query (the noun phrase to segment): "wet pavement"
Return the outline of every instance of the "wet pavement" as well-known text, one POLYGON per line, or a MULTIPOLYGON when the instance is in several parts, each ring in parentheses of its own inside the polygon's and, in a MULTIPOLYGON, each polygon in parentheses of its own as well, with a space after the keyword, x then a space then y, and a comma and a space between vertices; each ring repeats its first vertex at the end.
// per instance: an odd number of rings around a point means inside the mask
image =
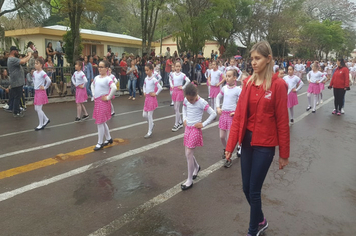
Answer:
MULTIPOLYGON (((144 139, 148 125, 142 117, 143 97, 131 102, 126 94, 114 100, 116 116, 108 122, 112 137, 116 139, 115 145, 94 153, 90 147, 97 143, 96 125, 92 119, 74 124, 76 105, 69 97, 64 103, 59 98, 44 106, 43 110, 52 121, 46 129, 38 132, 32 131, 38 124, 37 114, 29 104, 24 118, 13 118, 11 114, 0 110, 0 235, 58 235, 179 236, 215 236, 246 235, 249 221, 249 208, 242 191, 240 167, 238 158, 229 170, 223 167, 220 159, 223 147, 220 142, 217 120, 203 131, 204 147, 196 149, 195 155, 202 169, 192 189, 184 192, 180 191, 180 184, 185 181, 187 170, 183 144, 183 128, 177 132, 171 132, 174 121, 174 111, 170 104, 169 92, 165 90, 158 96, 159 108, 154 112, 155 126, 153 136, 149 139, 144 139)), ((356 92, 353 88, 346 95, 345 114, 340 117, 331 115, 333 104, 332 91, 324 90, 324 103, 318 106, 316 114, 305 112, 307 102, 306 85, 299 93, 299 104, 295 109, 295 124, 291 126, 291 154, 290 163, 285 170, 278 170, 278 152, 266 178, 262 193, 264 214, 270 223, 265 236, 284 235, 294 236, 331 235, 350 235, 356 232, 356 144, 356 92)), ((93 108, 93 101, 84 104, 91 115, 93 108)), ((207 98, 207 89, 202 85, 200 95, 207 98)))

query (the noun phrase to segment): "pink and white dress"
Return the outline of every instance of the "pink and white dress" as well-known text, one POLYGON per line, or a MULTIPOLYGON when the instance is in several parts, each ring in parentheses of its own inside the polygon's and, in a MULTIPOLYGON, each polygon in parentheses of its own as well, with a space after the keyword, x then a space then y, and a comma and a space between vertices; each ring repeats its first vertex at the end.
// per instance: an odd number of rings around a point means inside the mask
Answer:
POLYGON ((217 70, 211 70, 210 75, 211 79, 210 80, 210 97, 212 98, 216 98, 220 91, 220 87, 216 85, 221 81, 223 73, 221 71, 217 70))
POLYGON ((308 88, 307 92, 309 93, 316 94, 320 94, 320 83, 326 79, 323 76, 322 72, 318 71, 316 72, 310 71, 307 75, 307 80, 310 82, 308 88))
POLYGON ((170 87, 173 88, 172 96, 172 100, 175 102, 180 102, 184 100, 184 95, 183 91, 184 89, 190 82, 189 78, 183 73, 181 72, 178 73, 174 72, 173 74, 172 72, 169 78, 170 87), (178 88, 182 85, 182 89, 178 88), (183 82, 185 81, 185 83, 183 86, 183 82))
POLYGON ((290 108, 298 104, 298 99, 297 92, 302 88, 304 84, 302 80, 297 76, 296 75, 290 76, 288 75, 283 77, 288 86, 288 98, 287 107, 290 108), (291 90, 296 89, 295 93, 291 90))
POLYGON ((294 68, 295 72, 295 75, 300 78, 302 78, 302 73, 304 68, 303 64, 296 64, 294 68))
POLYGON ((88 81, 83 71, 75 71, 71 79, 72 83, 76 88, 76 103, 81 103, 86 102, 88 98, 87 93, 86 87, 85 85, 88 81), (83 88, 77 87, 81 85, 83 85, 83 88))
POLYGON ((190 148, 194 148, 198 146, 203 146, 203 141, 202 130, 194 127, 195 124, 202 122, 202 118, 204 111, 208 111, 209 117, 202 123, 204 128, 206 126, 216 117, 216 113, 209 105, 207 101, 202 98, 198 96, 198 100, 193 104, 191 103, 185 98, 183 102, 183 119, 186 123, 185 131, 184 136, 184 146, 190 148))
POLYGON ((327 72, 322 72, 323 81, 319 83, 320 88, 320 92, 323 92, 321 91, 325 90, 325 85, 324 81, 328 80, 327 79, 327 74, 328 76, 327 72))
POLYGON ((51 80, 46 73, 42 70, 40 72, 36 71, 34 72, 32 77, 33 79, 34 88, 35 92, 34 101, 34 105, 43 105, 48 103, 48 98, 46 93, 46 89, 49 88, 50 84, 51 84, 51 80), (42 85, 44 88, 44 90, 39 89, 42 85))
POLYGON ((146 94, 145 99, 144 107, 144 111, 151 111, 155 110, 158 106, 157 97, 155 96, 151 96, 150 94, 151 92, 155 92, 157 96, 162 90, 162 88, 155 76, 153 73, 151 77, 147 76, 145 79, 143 86, 143 92, 146 94))
POLYGON ((94 120, 95 118, 95 124, 101 124, 111 119, 111 100, 106 101, 102 101, 101 97, 104 96, 108 96, 111 91, 111 84, 113 84, 114 83, 112 79, 108 76, 102 77, 99 75, 94 78, 94 80, 92 84, 92 90, 95 101, 93 115, 94 120))
POLYGON ((220 116, 219 121, 219 128, 222 130, 230 130, 233 118, 233 116, 231 116, 231 113, 235 112, 238 100, 242 90, 241 88, 242 87, 225 85, 221 90, 217 97, 216 103, 216 107, 220 107, 222 97, 223 98, 222 113, 220 116))

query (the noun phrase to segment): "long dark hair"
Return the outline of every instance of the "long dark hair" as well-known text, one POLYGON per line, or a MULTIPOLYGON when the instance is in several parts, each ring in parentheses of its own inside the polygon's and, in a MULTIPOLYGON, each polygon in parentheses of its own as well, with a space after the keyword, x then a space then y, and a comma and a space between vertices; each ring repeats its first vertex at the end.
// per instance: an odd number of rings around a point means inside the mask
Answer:
POLYGON ((53 49, 53 47, 52 42, 48 42, 47 47, 48 49, 50 44, 51 44, 51 49, 53 49))
POLYGON ((340 63, 340 67, 346 67, 346 66, 345 62, 343 58, 339 58, 338 60, 340 63))

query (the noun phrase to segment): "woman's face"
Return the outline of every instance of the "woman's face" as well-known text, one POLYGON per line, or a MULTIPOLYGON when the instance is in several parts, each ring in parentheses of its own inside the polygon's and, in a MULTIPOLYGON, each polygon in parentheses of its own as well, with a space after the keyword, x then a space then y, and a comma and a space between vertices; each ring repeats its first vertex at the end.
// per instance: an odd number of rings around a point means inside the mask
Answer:
POLYGON ((93 63, 93 57, 90 57, 89 60, 90 63, 93 63))
POLYGON ((47 62, 52 62, 52 60, 51 56, 48 56, 47 60, 49 61, 47 62))
POLYGON ((339 60, 338 59, 336 63, 339 68, 341 64, 339 60))
POLYGON ((52 43, 49 43, 48 47, 51 48, 52 48, 52 43))
POLYGON ((267 64, 270 62, 272 56, 266 57, 260 54, 256 51, 253 51, 251 54, 251 64, 253 69, 255 73, 259 73, 263 72, 266 68, 267 64))
POLYGON ((8 75, 7 71, 8 70, 4 69, 2 74, 3 74, 4 77, 7 77, 8 75))
POLYGON ((88 57, 86 55, 84 58, 84 62, 87 63, 88 61, 88 57))

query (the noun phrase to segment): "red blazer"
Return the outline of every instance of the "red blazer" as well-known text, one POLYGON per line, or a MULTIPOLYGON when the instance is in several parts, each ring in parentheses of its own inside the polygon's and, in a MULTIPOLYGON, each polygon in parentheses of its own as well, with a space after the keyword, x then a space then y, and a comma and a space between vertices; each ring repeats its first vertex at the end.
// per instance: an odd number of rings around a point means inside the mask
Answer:
MULTIPOLYGON (((290 150, 290 140, 289 119, 287 105, 287 95, 288 87, 284 80, 273 75, 271 89, 267 91, 259 96, 257 104, 255 123, 251 143, 252 146, 259 146, 270 147, 279 146, 279 155, 283 158, 289 158, 290 150)), ((230 131, 228 142, 225 150, 232 153, 238 141, 241 144, 243 140, 246 130, 248 118, 248 100, 250 93, 252 84, 247 85, 248 78, 244 80, 243 88, 238 102, 230 131)))
POLYGON ((345 88, 349 87, 349 71, 347 67, 341 67, 343 68, 338 67, 335 71, 333 75, 332 79, 329 86, 331 87, 338 88, 345 88))

